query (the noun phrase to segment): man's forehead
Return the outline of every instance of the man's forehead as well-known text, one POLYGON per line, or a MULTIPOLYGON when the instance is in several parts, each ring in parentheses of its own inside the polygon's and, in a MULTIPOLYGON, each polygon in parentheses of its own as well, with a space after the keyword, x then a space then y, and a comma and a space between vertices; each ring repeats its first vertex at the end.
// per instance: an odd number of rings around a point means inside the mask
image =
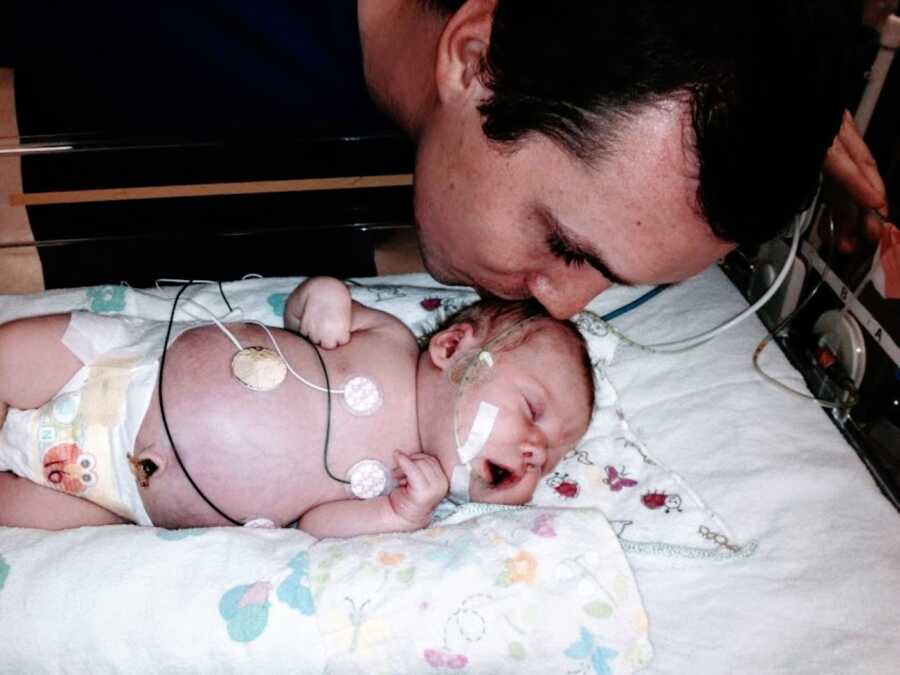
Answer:
POLYGON ((655 283, 681 280, 699 272, 733 247, 714 235, 698 204, 698 182, 689 109, 684 102, 670 101, 649 106, 632 115, 622 124, 615 141, 601 160, 589 166, 575 158, 568 158, 572 168, 577 167, 571 190, 558 192, 557 208, 550 207, 559 223, 619 276, 636 283, 655 283))

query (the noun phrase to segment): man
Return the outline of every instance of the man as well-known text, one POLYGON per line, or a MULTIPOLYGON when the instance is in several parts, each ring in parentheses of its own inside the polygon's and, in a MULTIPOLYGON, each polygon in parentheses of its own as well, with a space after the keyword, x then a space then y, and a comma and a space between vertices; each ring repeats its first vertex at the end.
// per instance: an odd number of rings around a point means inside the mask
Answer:
MULTIPOLYGON (((519 0, 430 0, 431 22, 413 2, 360 0, 360 25, 367 80, 375 99, 418 140, 415 208, 423 255, 428 270, 441 281, 467 283, 507 299, 533 295, 556 317, 568 317, 613 283, 647 284, 679 281, 699 272, 738 243, 761 242, 777 234, 811 199, 824 155, 841 122, 842 98, 837 87, 861 9, 853 2, 670 3, 649 1, 548 3, 519 0)), ((830 166, 870 207, 884 208, 884 188, 851 121, 847 118, 829 156, 830 166)))
MULTIPOLYGON (((810 201, 826 151, 839 128, 844 101, 838 86, 861 9, 855 2, 800 0, 730 4, 705 0, 681 4, 660 0, 542 2, 521 0, 337 0, 333 3, 223 3, 200 12, 163 4, 138 16, 112 2, 78 6, 67 21, 56 6, 37 23, 52 39, 22 47, 20 126, 43 113, 77 131, 79 119, 124 132, 149 124, 165 130, 181 124, 226 132, 267 124, 288 125, 303 114, 305 123, 379 127, 359 92, 362 76, 374 102, 416 141, 415 217, 426 268, 441 281, 467 284, 508 299, 534 295, 555 317, 568 317, 612 283, 672 283, 697 273, 736 245, 768 240, 810 201), (358 21, 362 73, 353 72, 352 44, 328 52, 332 34, 315 28, 342 24, 351 13, 358 21), (88 74, 109 68, 108 83, 67 72, 54 87, 41 86, 41 78, 81 59, 88 74), (77 38, 79 46, 56 59, 46 58, 46 50, 77 38), (71 85, 63 106, 48 101, 71 85), (43 55, 47 64, 43 71, 29 66, 43 55), (95 49, 102 40, 116 49, 95 49)), ((845 121, 830 153, 828 167, 868 207, 884 208, 884 189, 851 122, 845 121)))

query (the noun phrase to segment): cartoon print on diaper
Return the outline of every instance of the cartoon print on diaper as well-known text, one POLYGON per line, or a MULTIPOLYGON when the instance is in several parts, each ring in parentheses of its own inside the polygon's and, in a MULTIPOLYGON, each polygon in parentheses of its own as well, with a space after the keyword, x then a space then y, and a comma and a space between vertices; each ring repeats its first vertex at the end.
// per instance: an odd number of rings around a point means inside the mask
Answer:
POLYGON ((54 399, 52 403, 52 416, 59 423, 68 425, 74 421, 79 409, 81 397, 79 392, 72 392, 74 393, 65 394, 54 399))
POLYGON ((96 460, 93 455, 86 453, 75 443, 62 443, 51 447, 43 456, 43 476, 48 485, 58 490, 75 495, 80 495, 97 482, 97 476, 94 471, 96 460))
POLYGON ((606 478, 602 479, 603 483, 609 486, 610 490, 614 492, 619 492, 625 487, 635 487, 639 482, 627 476, 624 466, 619 470, 612 466, 608 465, 604 467, 606 478))
POLYGON ((546 483, 549 487, 553 488, 557 495, 564 500, 574 499, 578 496, 580 489, 578 482, 574 479, 569 477, 569 473, 554 472, 551 476, 547 478, 546 483))
POLYGON ((581 670, 568 672, 587 674, 592 672, 596 675, 608 675, 612 673, 609 662, 618 656, 618 652, 612 649, 599 646, 597 639, 585 628, 581 626, 579 638, 563 652, 567 657, 581 661, 581 670))
POLYGON ((663 491, 652 491, 641 496, 641 503, 647 508, 653 510, 663 509, 667 514, 674 510, 681 512, 682 500, 681 496, 677 494, 667 494, 663 491))
POLYGON ((267 297, 267 302, 276 316, 283 317, 285 309, 286 301, 288 297, 288 293, 273 293, 267 297))
POLYGON ((106 285, 94 287, 87 289, 87 298, 90 302, 91 311, 98 313, 107 313, 120 312, 124 310, 126 305, 126 288, 123 286, 116 286, 106 285))

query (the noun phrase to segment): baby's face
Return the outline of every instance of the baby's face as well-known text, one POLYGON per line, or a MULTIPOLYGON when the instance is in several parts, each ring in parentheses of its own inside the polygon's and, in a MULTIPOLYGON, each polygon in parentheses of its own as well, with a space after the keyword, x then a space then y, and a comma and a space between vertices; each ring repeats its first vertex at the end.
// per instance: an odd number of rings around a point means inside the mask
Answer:
POLYGON ((554 469, 564 454, 576 444, 586 431, 591 415, 591 382, 584 372, 583 358, 578 345, 562 328, 550 321, 541 321, 541 327, 519 346, 493 354, 494 366, 461 390, 458 406, 458 433, 461 443, 467 439, 482 401, 496 407, 498 412, 484 448, 471 462, 470 501, 514 505, 528 503, 543 477, 554 469))

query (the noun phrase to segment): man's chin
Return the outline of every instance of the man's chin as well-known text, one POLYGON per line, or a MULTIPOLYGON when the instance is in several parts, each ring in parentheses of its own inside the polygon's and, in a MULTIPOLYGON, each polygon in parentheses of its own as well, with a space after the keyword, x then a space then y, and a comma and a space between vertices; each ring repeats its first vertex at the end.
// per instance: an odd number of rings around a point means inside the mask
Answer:
POLYGON ((450 286, 469 285, 469 282, 450 271, 438 260, 437 256, 426 247, 420 240, 420 251, 423 264, 429 275, 437 281, 442 284, 450 286))

